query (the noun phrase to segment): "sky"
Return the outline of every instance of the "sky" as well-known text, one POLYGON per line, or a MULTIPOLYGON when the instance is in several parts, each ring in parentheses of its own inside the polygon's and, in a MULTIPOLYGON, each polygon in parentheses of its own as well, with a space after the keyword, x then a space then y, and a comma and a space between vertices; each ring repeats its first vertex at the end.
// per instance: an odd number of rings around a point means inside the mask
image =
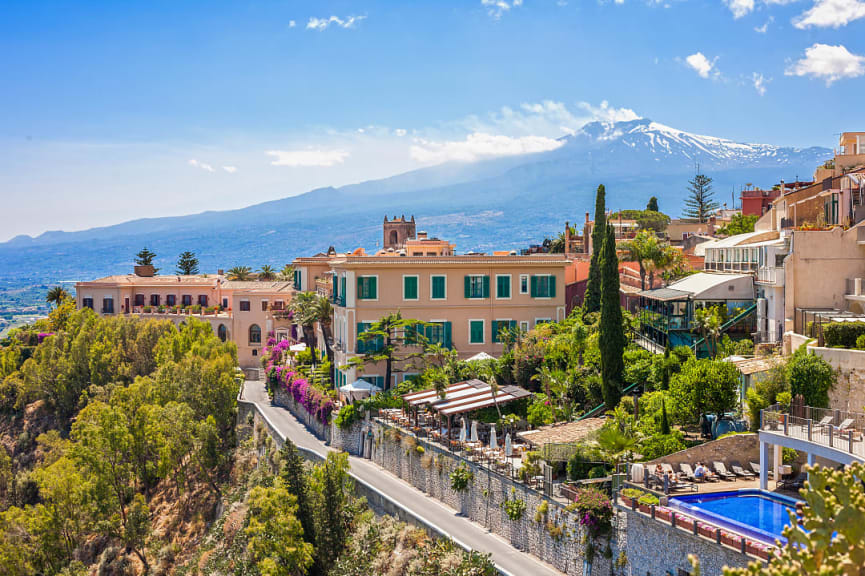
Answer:
POLYGON ((865 130, 862 104, 865 85, 865 0, 569 0, 253 1, 44 2, 40 0, 4 0, 0 12, 0 242, 21 234, 37 235, 47 230, 79 230, 133 219, 237 208, 326 186, 340 186, 449 161, 470 162, 491 157, 552 149, 557 139, 594 120, 615 121, 642 117, 687 131, 746 142, 833 147, 840 131, 865 130))

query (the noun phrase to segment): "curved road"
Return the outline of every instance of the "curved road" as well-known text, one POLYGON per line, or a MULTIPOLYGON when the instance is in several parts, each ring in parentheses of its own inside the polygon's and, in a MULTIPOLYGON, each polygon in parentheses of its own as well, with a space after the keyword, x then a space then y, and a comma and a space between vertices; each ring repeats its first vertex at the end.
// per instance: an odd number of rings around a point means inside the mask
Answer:
MULTIPOLYGON (((515 576, 563 576, 560 572, 530 554, 519 551, 502 539, 438 501, 430 497, 368 460, 350 456, 351 470, 356 477, 378 490, 428 523, 435 526, 465 547, 491 554, 492 559, 501 572, 515 576)), ((317 453, 324 457, 331 449, 315 436, 286 409, 272 405, 262 381, 247 381, 244 385, 242 399, 255 404, 277 430, 300 447, 317 453)))

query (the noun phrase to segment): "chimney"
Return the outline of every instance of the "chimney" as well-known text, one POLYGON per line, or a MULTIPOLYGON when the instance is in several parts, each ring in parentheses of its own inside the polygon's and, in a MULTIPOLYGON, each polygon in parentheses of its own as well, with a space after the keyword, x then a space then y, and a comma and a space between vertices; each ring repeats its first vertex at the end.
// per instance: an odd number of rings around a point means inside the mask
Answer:
POLYGON ((715 216, 713 216, 709 218, 709 219, 707 227, 707 231, 708 235, 713 236, 715 232, 715 226, 716 220, 715 216))
POLYGON ((570 222, 566 221, 565 236, 565 241, 564 252, 566 253, 570 252, 571 238, 571 233, 569 223, 570 222))
POLYGON ((426 231, 420 231, 416 233, 416 239, 419 240, 425 240, 429 237, 426 231))
POLYGON ((224 270, 222 269, 218 269, 217 273, 219 276, 223 276, 224 274, 224 270))
POLYGON ((151 277, 155 276, 155 270, 154 266, 150 265, 135 265, 134 268, 134 275, 141 277, 151 277))

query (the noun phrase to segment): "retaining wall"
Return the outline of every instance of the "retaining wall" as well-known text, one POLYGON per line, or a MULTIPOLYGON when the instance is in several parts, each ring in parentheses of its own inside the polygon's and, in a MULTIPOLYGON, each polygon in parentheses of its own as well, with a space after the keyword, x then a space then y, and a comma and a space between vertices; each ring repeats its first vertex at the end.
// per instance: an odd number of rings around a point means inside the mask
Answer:
POLYGON ((301 422, 318 438, 329 444, 331 440, 331 426, 322 423, 305 409, 301 404, 297 403, 289 392, 282 386, 277 386, 273 398, 273 404, 287 409, 301 422))
POLYGON ((670 463, 678 473, 680 463, 687 463, 694 466, 696 462, 700 461, 711 467, 715 461, 727 463, 731 460, 737 460, 746 470, 750 470, 748 462, 759 462, 759 445, 758 434, 735 434, 711 441, 671 454, 667 455, 645 463, 647 469, 657 463, 670 463))

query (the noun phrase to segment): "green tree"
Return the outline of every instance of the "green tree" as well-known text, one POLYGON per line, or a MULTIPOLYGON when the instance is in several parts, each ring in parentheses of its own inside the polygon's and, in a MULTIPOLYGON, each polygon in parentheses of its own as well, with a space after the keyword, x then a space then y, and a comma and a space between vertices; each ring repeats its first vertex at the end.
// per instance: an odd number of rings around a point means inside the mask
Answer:
POLYGON ((835 373, 831 365, 820 356, 808 352, 804 344, 793 354, 787 364, 787 377, 790 384, 790 391, 793 397, 803 395, 805 405, 824 408, 829 406, 829 398, 828 393, 835 381, 835 373))
POLYGON ((760 561, 754 561, 744 568, 724 568, 724 576, 773 576, 824 575, 865 576, 865 494, 861 479, 865 477, 865 463, 853 463, 839 470, 819 466, 807 467, 809 477, 800 493, 805 502, 800 522, 790 510, 790 524, 782 531, 788 541, 766 565, 760 561))
POLYGON ((325 298, 319 295, 315 292, 299 292, 294 295, 289 305, 289 309, 293 312, 295 322, 300 325, 303 335, 303 340, 310 349, 316 348, 315 324, 320 321, 321 305, 320 300, 325 298))
POLYGON ((318 500, 315 510, 316 516, 316 568, 327 574, 345 548, 356 513, 350 498, 353 488, 353 482, 348 473, 349 469, 348 454, 329 452, 324 463, 315 467, 313 477, 318 500))
POLYGON ((228 270, 227 275, 227 279, 235 281, 248 281, 251 277, 251 271, 250 267, 246 266, 235 266, 228 270))
POLYGON ((700 334, 705 344, 710 356, 714 358, 717 354, 718 350, 718 340, 721 333, 722 319, 719 307, 705 307, 696 309, 694 313, 694 320, 700 334))
POLYGON ((283 281, 292 281, 294 278, 294 266, 286 264, 279 273, 279 279, 283 281))
POLYGON ((646 263, 657 261, 661 247, 660 242, 656 235, 647 231, 639 231, 633 240, 626 243, 624 247, 627 255, 627 260, 633 261, 638 263, 641 285, 642 290, 646 290, 646 263))
POLYGON ((753 214, 747 215, 740 213, 732 215, 730 223, 717 230, 717 234, 733 236, 734 235, 754 232, 754 228, 755 224, 758 219, 758 216, 753 214))
POLYGON ((631 434, 624 432, 617 426, 611 425, 607 425, 600 429, 597 436, 597 444, 604 460, 617 465, 636 447, 636 438, 631 434))
POLYGON ((662 435, 670 435, 671 431, 666 409, 666 403, 665 399, 662 403, 662 409, 661 422, 660 426, 662 435))
POLYGON ((268 265, 263 265, 258 273, 258 280, 274 280, 277 276, 277 272, 272 266, 268 265))
POLYGON ((294 576, 306 574, 313 561, 313 546, 304 540, 303 528, 296 516, 297 508, 296 497, 288 491, 282 479, 276 478, 271 486, 257 486, 250 492, 248 522, 245 532, 248 538, 248 551, 255 561, 260 573, 264 576, 294 576))
POLYGON ((60 286, 55 286, 48 290, 45 299, 49 305, 59 306, 66 300, 71 298, 71 297, 67 290, 60 286))
POLYGON ((658 201, 657 197, 653 196, 651 196, 647 204, 646 210, 649 211, 659 212, 659 208, 658 201))
POLYGON ((127 519, 123 532, 123 542, 139 559, 142 563, 145 575, 151 570, 144 551, 144 546, 151 530, 150 515, 150 511, 143 494, 135 494, 129 508, 127 519))
POLYGON ((608 225, 605 243, 603 245, 601 265, 601 314, 599 326, 599 342, 601 362, 601 371, 604 401, 607 407, 614 407, 618 405, 621 395, 624 367, 623 356, 626 343, 620 300, 618 262, 613 227, 608 225))
POLYGON ((315 546, 315 523, 307 472, 303 459, 295 444, 287 438, 282 450, 282 464, 281 477, 287 490, 296 497, 297 505, 296 515, 301 524, 305 540, 315 546))
POLYGON ((184 251, 179 255, 176 267, 176 273, 179 275, 195 275, 199 273, 199 261, 194 253, 190 251, 184 251))
POLYGON ((377 321, 356 338, 365 344, 365 352, 360 356, 356 356, 350 360, 350 365, 361 366, 366 366, 383 362, 385 366, 385 376, 384 389, 391 388, 392 374, 416 370, 414 361, 423 357, 425 352, 417 351, 418 347, 422 350, 425 346, 427 338, 421 333, 426 324, 418 320, 401 317, 401 311, 388 314, 377 321))
POLYGON ((564 231, 552 239, 548 239, 549 242, 548 247, 548 251, 551 253, 564 253, 566 250, 565 235, 564 231))
POLYGON ((714 198, 714 193, 712 190, 712 178, 708 177, 703 174, 698 173, 692 180, 689 180, 688 195, 684 201, 685 207, 682 213, 683 217, 697 220, 702 223, 707 222, 719 207, 719 203, 714 198))
POLYGON ((601 254, 605 241, 606 227, 605 188, 602 183, 597 188, 594 220, 591 238, 592 250, 589 272, 583 306, 584 313, 596 312, 600 310, 601 304, 601 275, 601 254))
MULTIPOLYGON (((136 254, 135 260, 135 264, 139 266, 153 266, 153 263, 157 255, 146 247, 145 247, 136 254)), ((157 274, 159 270, 158 268, 154 268, 154 274, 157 274)))
POLYGON ((683 365, 681 371, 672 377, 669 390, 673 413, 681 423, 696 423, 701 415, 709 413, 724 414, 735 407, 738 397, 739 371, 732 363, 721 360, 691 358, 683 365))

